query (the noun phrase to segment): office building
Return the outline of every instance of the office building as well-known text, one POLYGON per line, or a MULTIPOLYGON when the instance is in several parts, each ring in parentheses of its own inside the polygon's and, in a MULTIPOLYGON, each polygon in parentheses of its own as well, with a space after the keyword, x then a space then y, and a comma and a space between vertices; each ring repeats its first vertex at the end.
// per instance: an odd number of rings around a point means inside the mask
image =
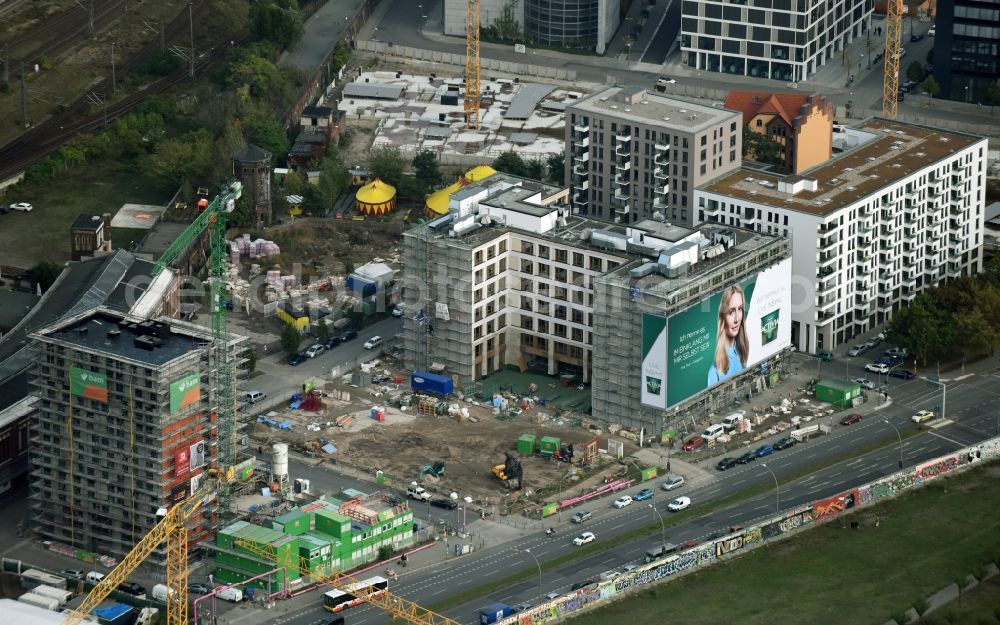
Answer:
MULTIPOLYGON (((832 154, 832 139, 834 111, 826 99, 818 95, 779 94, 741 91, 731 91, 725 100, 725 108, 742 112, 745 128, 743 144, 747 144, 746 130, 756 133, 782 145, 781 163, 773 163, 786 173, 798 173, 829 160, 832 154)), ((753 159, 759 155, 749 155, 753 159)))
POLYGON ((671 223, 687 226, 697 223, 692 200, 695 186, 741 167, 742 122, 739 113, 675 98, 669 98, 642 90, 612 87, 570 104, 566 110, 565 178, 571 185, 570 199, 574 214, 612 223, 634 224, 658 213, 671 223))
POLYGON ((994 0, 938 0, 936 6, 937 15, 935 25, 934 50, 933 55, 934 75, 941 88, 939 97, 972 103, 991 103, 986 91, 1000 80, 1000 4, 994 0))
MULTIPOLYGON (((157 510, 189 497, 209 468, 217 464, 217 407, 220 401, 213 369, 219 366, 210 357, 212 334, 203 327, 166 318, 154 321, 104 308, 96 308, 65 316, 32 332, 34 364, 28 379, 38 400, 32 430, 32 468, 29 499, 35 537, 106 556, 121 558, 158 522, 157 510)), ((197 513, 188 525, 190 546, 210 537, 218 520, 216 503, 210 503, 197 513)), ((243 341, 242 337, 232 337, 233 362, 243 341)), ((165 557, 161 549, 151 560, 161 563, 165 557)))
POLYGON ((840 61, 844 46, 867 31, 874 0, 744 0, 740 2, 723 2, 719 0, 684 0, 682 4, 681 33, 681 51, 683 63, 694 69, 771 79, 797 83, 805 80, 826 63, 840 61))
POLYGON ((830 350, 882 325, 922 290, 951 279, 980 272, 982 265, 987 140, 982 137, 874 118, 848 131, 852 148, 824 164, 797 175, 784 176, 742 169, 702 186, 696 191, 698 216, 703 221, 792 237, 795 287, 793 291, 792 342, 799 350, 810 352, 830 350))

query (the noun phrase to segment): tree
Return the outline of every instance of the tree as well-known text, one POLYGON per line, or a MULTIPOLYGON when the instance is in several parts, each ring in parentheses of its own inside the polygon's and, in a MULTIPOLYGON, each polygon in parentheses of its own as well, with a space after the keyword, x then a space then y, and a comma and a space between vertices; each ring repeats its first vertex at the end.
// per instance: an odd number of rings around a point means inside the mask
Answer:
POLYGON ((298 43, 304 33, 302 16, 297 6, 281 6, 272 0, 264 0, 251 4, 250 12, 250 31, 254 40, 271 42, 283 49, 287 49, 298 43))
POLYGON ((994 83, 988 87, 985 93, 985 103, 991 107, 991 116, 993 113, 994 107, 1000 104, 1000 83, 994 83))
POLYGON ((933 75, 929 75, 921 84, 921 87, 925 93, 927 93, 929 97, 936 97, 940 92, 940 86, 933 75))
POLYGON ((747 129, 745 129, 743 140, 743 157, 765 163, 776 165, 782 165, 784 158, 784 146, 764 134, 747 129))
POLYGON ((437 156, 432 150, 422 150, 417 153, 413 159, 412 164, 416 178, 430 188, 437 186, 441 182, 442 176, 439 166, 437 156))
POLYGON ((945 353, 954 342, 955 330, 949 315, 937 306, 928 292, 924 291, 917 295, 909 307, 900 310, 889 323, 887 333, 894 342, 909 347, 920 360, 924 363, 945 353))
POLYGON ((278 121, 271 119, 262 119, 255 124, 250 130, 250 138, 253 143, 266 150, 272 153, 274 160, 283 159, 287 156, 290 144, 287 134, 284 128, 278 121))
POLYGON ((235 88, 246 87, 248 97, 260 99, 282 99, 289 86, 288 80, 278 69, 273 62, 261 55, 251 53, 245 55, 230 63, 227 69, 226 83, 230 86, 235 88))
POLYGON ((289 324, 285 324, 281 334, 280 340, 282 348, 288 355, 292 355, 298 353, 300 347, 303 339, 302 335, 297 328, 289 324))
POLYGON ((521 177, 527 177, 527 166, 524 160, 515 152, 509 151, 500 155, 492 164, 492 168, 498 171, 521 177))
POLYGON ((545 167, 541 160, 536 158, 526 162, 526 177, 535 180, 541 181, 544 177, 545 167))
POLYGON ((213 140, 208 130, 197 130, 176 138, 168 139, 159 143, 145 161, 144 170, 150 175, 173 184, 178 184, 186 179, 203 178, 211 168, 213 140))
POLYGON ((330 337, 330 329, 325 318, 318 321, 316 331, 316 342, 318 343, 325 344, 330 337))
POLYGON ((565 152, 562 153, 550 155, 547 160, 548 174, 548 179, 555 184, 561 186, 564 184, 565 174, 565 152))
POLYGON ((255 372, 257 364, 257 355, 256 350, 252 349, 248 349, 246 356, 246 368, 249 373, 252 374, 255 372))
POLYGON ((47 261, 43 261, 38 263, 28 270, 26 276, 33 286, 40 285, 43 292, 48 290, 59 276, 63 269, 60 265, 47 261))
POLYGON ((919 61, 913 60, 908 66, 906 72, 907 78, 911 81, 917 83, 923 81, 926 73, 923 67, 919 61))
POLYGON ((349 186, 351 179, 351 175, 335 155, 324 158, 320 170, 320 179, 318 187, 326 210, 332 209, 338 198, 349 186))
POLYGON ((372 176, 397 187, 402 177, 403 172, 406 166, 406 161, 398 147, 391 145, 373 147, 369 154, 368 166, 372 176))
POLYGON ((229 217, 229 222, 231 226, 242 227, 257 227, 257 215, 250 194, 243 194, 236 202, 235 208, 229 217))

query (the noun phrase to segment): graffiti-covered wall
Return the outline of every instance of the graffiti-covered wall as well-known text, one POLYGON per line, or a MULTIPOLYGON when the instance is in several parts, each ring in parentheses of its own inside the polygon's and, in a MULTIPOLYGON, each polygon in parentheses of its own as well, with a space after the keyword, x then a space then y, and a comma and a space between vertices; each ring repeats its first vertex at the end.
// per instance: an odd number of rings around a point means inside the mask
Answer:
POLYGON ((925 484, 939 477, 964 471, 977 462, 1000 459, 1000 436, 978 445, 921 464, 873 482, 786 512, 756 525, 644 565, 614 580, 594 584, 498 622, 498 625, 539 625, 553 623, 565 617, 575 616, 582 610, 605 605, 612 601, 624 598, 641 588, 667 581, 677 573, 710 565, 719 559, 738 554, 762 545, 766 540, 780 537, 815 524, 828 521, 855 508, 874 504, 925 484))

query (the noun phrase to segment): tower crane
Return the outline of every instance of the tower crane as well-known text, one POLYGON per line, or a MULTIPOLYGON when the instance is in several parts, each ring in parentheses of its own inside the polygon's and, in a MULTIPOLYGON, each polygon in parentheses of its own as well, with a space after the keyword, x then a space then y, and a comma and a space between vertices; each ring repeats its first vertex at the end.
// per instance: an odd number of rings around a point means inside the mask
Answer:
POLYGON ((187 579, 188 569, 188 550, 186 521, 194 515, 202 506, 210 501, 235 478, 235 469, 230 467, 224 472, 218 469, 212 469, 195 494, 168 510, 163 509, 157 514, 163 517, 152 530, 142 538, 114 569, 99 582, 84 599, 82 603, 64 618, 60 625, 78 625, 89 617, 89 613, 110 595, 150 555, 162 544, 167 544, 167 625, 188 625, 187 579))
POLYGON ((903 0, 887 0, 885 27, 885 45, 882 108, 882 116, 889 119, 895 119, 897 114, 897 97, 899 86, 899 74, 901 39, 902 17, 904 10, 903 0))
POLYGON ((467 47, 466 60, 466 88, 464 106, 466 128, 473 129, 479 129, 480 91, 480 0, 467 0, 466 23, 466 43, 467 47))
MULTIPOLYGON (((369 589, 355 594, 361 599, 383 610, 392 618, 401 618, 416 625, 462 625, 456 621, 436 613, 400 596, 393 594, 387 590, 379 593, 373 592, 369 589)), ((310 571, 307 561, 299 556, 298 567, 301 575, 309 577, 318 585, 340 586, 358 583, 360 589, 360 580, 344 572, 334 572, 328 575, 317 575, 310 571)), ((233 545, 242 548, 265 560, 284 566, 290 566, 294 564, 280 562, 273 548, 260 546, 250 541, 236 540, 233 545)))

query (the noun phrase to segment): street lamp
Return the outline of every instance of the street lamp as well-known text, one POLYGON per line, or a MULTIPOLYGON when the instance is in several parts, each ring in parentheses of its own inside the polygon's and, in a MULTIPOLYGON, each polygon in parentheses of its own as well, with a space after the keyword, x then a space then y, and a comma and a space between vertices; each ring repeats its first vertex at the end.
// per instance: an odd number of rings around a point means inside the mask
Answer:
POLYGON ((653 504, 648 504, 649 508, 654 511, 660 522, 661 526, 661 545, 666 545, 665 534, 665 528, 664 521, 661 514, 659 512, 654 506, 653 504))
POLYGON ((964 86, 965 97, 965 101, 968 105, 969 101, 969 95, 968 91, 969 87, 967 84, 966 86, 964 86))
POLYGON ((539 583, 538 582, 539 589, 541 589, 542 583, 542 572, 539 561, 535 555, 528 549, 524 549, 525 553, 529 554, 535 561, 536 565, 538 569, 539 583))
POLYGON ((946 418, 946 384, 938 379, 939 380, 930 379, 928 376, 927 381, 941 386, 942 390, 941 418, 946 418))
POLYGON ((886 419, 884 419, 884 422, 895 430, 899 439, 900 451, 900 457, 898 466, 901 471, 903 467, 903 444, 900 432, 896 426, 891 423, 886 419))
POLYGON ((775 473, 768 467, 766 463, 762 463, 761 466, 767 470, 772 476, 774 480, 776 489, 776 514, 780 514, 780 489, 778 481, 775 473))

